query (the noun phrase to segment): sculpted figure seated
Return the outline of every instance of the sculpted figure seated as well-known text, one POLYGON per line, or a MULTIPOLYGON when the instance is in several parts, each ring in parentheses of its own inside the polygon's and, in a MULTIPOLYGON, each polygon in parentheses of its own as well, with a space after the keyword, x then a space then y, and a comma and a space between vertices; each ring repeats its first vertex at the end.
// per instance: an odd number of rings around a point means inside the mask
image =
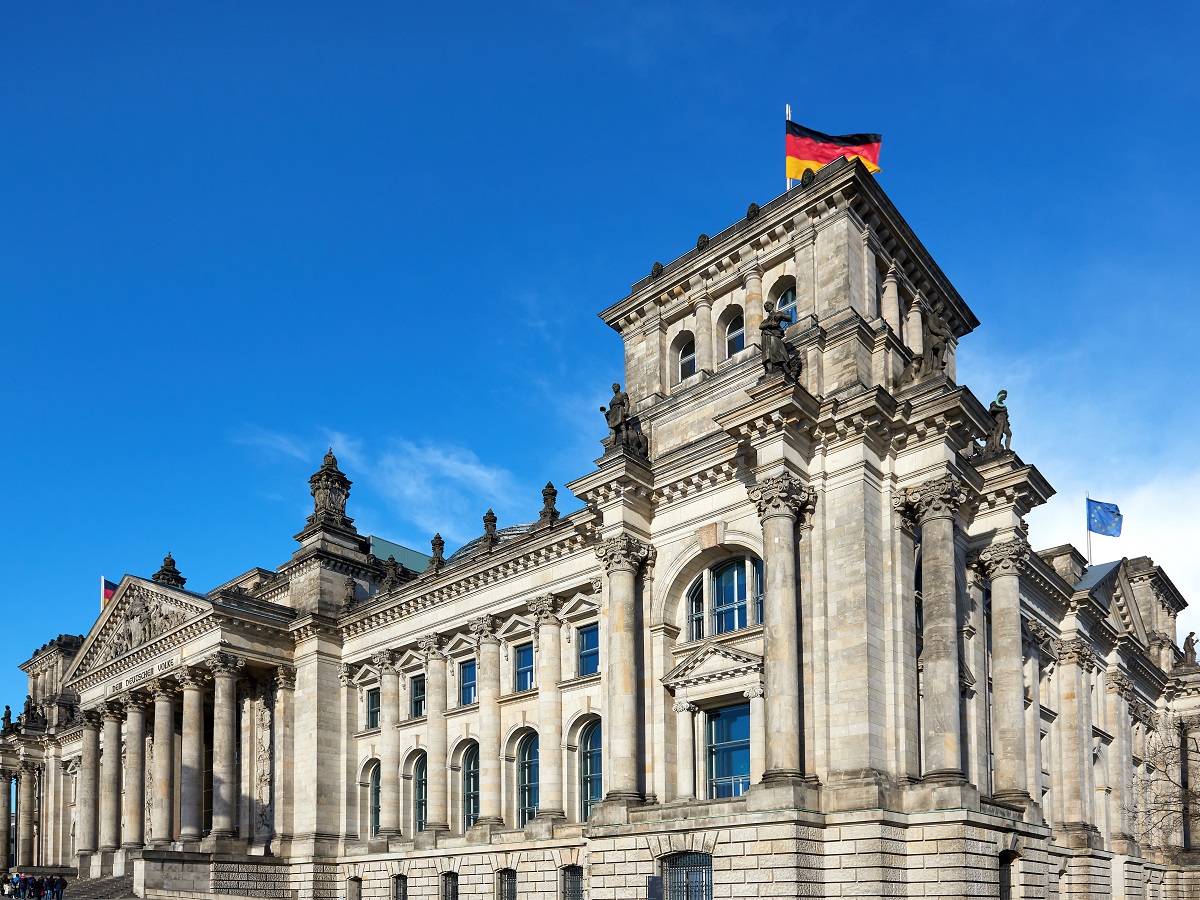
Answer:
POLYGON ((799 356, 793 356, 792 351, 786 342, 784 332, 791 319, 789 314, 776 310, 773 302, 768 301, 764 303, 764 318, 760 327, 761 337, 762 357, 766 378, 781 374, 788 380, 796 382, 801 372, 802 362, 799 356))

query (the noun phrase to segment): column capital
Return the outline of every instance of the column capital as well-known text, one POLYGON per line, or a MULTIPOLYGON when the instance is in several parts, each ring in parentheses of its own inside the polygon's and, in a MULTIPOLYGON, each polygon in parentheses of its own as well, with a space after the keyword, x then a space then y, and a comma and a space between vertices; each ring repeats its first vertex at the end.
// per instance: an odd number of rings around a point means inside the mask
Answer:
POLYGON ((748 488, 748 495, 757 507, 760 519, 764 520, 775 517, 787 517, 796 520, 807 520, 815 506, 816 496, 814 491, 807 487, 799 477, 789 472, 765 479, 748 488))
POLYGON ((596 552, 607 573, 619 570, 633 571, 635 575, 650 555, 652 546, 626 533, 621 533, 615 537, 604 540, 596 552))
POLYGON ((0 768, 0 781, 6 781, 10 782, 17 774, 15 770, 4 768, 0 768))
POLYGON ((741 268, 739 272, 743 287, 748 287, 749 280, 761 280, 766 272, 756 258, 741 268))
POLYGON ((443 648, 443 639, 438 633, 432 633, 423 637, 418 640, 418 652, 423 655, 427 664, 431 661, 439 658, 446 659, 446 654, 443 648))
POLYGON ((376 653, 371 656, 371 663, 382 673, 386 672, 390 674, 396 672, 395 657, 391 650, 385 650, 376 653))
POLYGON ((1131 678, 1123 672, 1116 671, 1116 672, 1107 673, 1106 684, 1106 692, 1110 694, 1117 694, 1126 700, 1131 700, 1135 697, 1134 684, 1131 678))
POLYGON ((992 544, 980 551, 976 563, 986 577, 993 578, 1019 574, 1024 568, 1031 550, 1029 543, 1023 537, 992 544))
POLYGON ((125 706, 124 701, 114 701, 105 704, 101 713, 101 719, 105 722, 113 721, 120 722, 124 720, 125 706))
POLYGON ((86 730, 98 731, 101 723, 100 712, 96 709, 80 710, 79 716, 82 726, 86 730))
POLYGON ((156 702, 164 700, 168 700, 173 701, 176 693, 176 688, 174 683, 162 678, 156 678, 148 683, 147 687, 156 702))
POLYGON ((538 625, 554 625, 561 624, 559 618, 555 615, 559 601, 552 595, 543 595, 530 600, 527 604, 538 625))
POLYGON ((1086 640, 1079 638, 1068 640, 1058 640, 1056 649, 1059 662, 1063 664, 1074 663, 1085 669, 1091 669, 1094 665, 1096 656, 1094 651, 1086 640))
POLYGON ((672 706, 673 711, 677 713, 686 713, 693 714, 698 711, 698 707, 695 705, 684 699, 679 699, 674 702, 672 706))
POLYGON ((38 762, 31 759, 24 759, 19 762, 17 775, 21 778, 34 775, 42 768, 38 762))
POLYGON ((760 683, 747 688, 743 693, 743 697, 747 699, 757 699, 765 696, 765 687, 760 683))
POLYGON ((139 711, 144 713, 149 703, 149 699, 144 693, 131 693, 121 700, 122 705, 126 714, 132 711, 139 711))
POLYGON ((175 673, 175 677, 180 686, 184 689, 198 689, 203 687, 209 678, 208 674, 201 670, 191 667, 184 667, 175 673))
POLYGON ((469 620, 468 626, 477 645, 499 645, 499 640, 494 633, 495 621, 493 616, 485 614, 469 620))
POLYGON ((214 675, 232 676, 245 665, 245 658, 222 651, 218 651, 211 654, 204 659, 204 664, 213 671, 214 675))
POLYGON ((275 669, 275 680, 277 688, 285 690, 292 690, 295 688, 296 678, 295 668, 290 666, 280 665, 275 669))
POLYGON ((962 482, 957 476, 947 474, 916 486, 905 488, 899 497, 894 498, 893 507, 902 512, 908 511, 921 523, 934 519, 945 518, 952 518, 955 513, 968 499, 967 491, 962 482))

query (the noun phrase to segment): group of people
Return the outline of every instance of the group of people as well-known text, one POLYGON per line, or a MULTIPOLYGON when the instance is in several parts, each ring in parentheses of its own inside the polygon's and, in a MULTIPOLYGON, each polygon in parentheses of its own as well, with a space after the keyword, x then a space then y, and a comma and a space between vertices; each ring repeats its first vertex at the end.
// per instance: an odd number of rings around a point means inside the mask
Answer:
POLYGON ((67 883, 63 877, 53 875, 44 877, 15 873, 9 878, 4 878, 3 893, 5 897, 16 897, 25 900, 62 900, 67 883))

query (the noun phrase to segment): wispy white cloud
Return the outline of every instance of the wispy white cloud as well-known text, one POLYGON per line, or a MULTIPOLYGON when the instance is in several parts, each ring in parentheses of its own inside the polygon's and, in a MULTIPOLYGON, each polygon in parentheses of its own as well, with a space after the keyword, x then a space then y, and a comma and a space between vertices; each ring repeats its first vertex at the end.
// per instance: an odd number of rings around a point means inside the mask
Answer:
POLYGON ((312 459, 312 450, 309 442, 300 441, 295 436, 254 425, 248 425, 232 436, 232 442, 239 445, 254 447, 273 455, 280 455, 302 460, 312 459))

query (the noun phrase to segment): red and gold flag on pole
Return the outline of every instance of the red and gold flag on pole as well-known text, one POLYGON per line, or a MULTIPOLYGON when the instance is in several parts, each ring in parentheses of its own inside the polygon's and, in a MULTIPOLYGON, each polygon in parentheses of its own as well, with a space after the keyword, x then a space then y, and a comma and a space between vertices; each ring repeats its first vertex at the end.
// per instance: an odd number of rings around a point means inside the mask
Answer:
POLYGON ((810 169, 814 171, 842 157, 859 158, 871 173, 881 171, 878 162, 881 143, 881 134, 858 134, 831 136, 806 128, 788 120, 786 124, 786 176, 790 179, 802 179, 805 171, 810 169))

